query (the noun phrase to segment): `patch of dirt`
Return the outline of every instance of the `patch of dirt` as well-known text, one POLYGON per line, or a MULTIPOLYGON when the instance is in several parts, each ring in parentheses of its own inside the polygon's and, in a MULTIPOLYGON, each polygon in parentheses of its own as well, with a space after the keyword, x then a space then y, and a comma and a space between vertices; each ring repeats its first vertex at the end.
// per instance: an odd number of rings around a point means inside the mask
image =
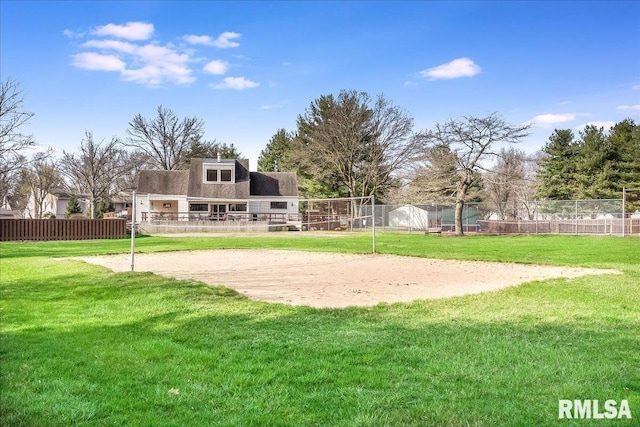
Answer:
MULTIPOLYGON (((362 255, 273 250, 212 250, 200 251, 142 254, 135 254, 135 271, 147 271, 173 278, 201 281, 211 285, 223 285, 256 300, 322 308, 341 308, 349 306, 372 306, 382 302, 407 302, 419 299, 441 298, 493 291, 527 282, 555 278, 571 278, 596 274, 621 274, 617 271, 580 268, 429 259, 386 255, 362 255)), ((79 257, 88 263, 102 265, 114 271, 131 271, 130 255, 79 257)))

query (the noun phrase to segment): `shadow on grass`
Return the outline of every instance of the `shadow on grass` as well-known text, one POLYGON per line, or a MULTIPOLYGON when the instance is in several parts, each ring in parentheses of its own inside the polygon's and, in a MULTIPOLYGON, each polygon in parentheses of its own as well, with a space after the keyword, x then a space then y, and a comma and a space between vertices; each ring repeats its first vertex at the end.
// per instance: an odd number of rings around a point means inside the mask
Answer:
MULTIPOLYGON (((558 418, 558 399, 629 399, 635 419, 640 416, 640 360, 637 324, 619 323, 596 329, 587 320, 570 326, 550 322, 530 325, 513 322, 475 322, 459 319, 444 321, 432 317, 418 327, 390 319, 385 312, 400 309, 398 305, 370 309, 320 310, 274 306, 231 297, 215 297, 220 312, 188 312, 168 306, 165 312, 120 324, 104 324, 62 325, 5 333, 2 342, 2 418, 11 426, 126 425, 200 426, 205 425, 404 425, 473 425, 578 425, 558 418), (223 305, 240 304, 235 314, 224 310, 223 305)), ((615 425, 638 425, 634 420, 620 420, 615 425)), ((401 308, 421 316, 418 306, 401 308)))

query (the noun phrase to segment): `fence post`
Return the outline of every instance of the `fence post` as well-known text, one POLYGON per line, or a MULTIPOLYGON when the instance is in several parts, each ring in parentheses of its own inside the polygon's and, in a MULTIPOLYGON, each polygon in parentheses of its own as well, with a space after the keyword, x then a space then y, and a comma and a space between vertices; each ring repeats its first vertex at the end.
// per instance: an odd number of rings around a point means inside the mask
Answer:
POLYGON ((535 233, 537 236, 538 232, 538 202, 536 199, 535 204, 534 214, 535 224, 535 233))
POLYGON ((578 200, 575 200, 575 217, 574 222, 575 230, 575 234, 578 235, 578 200))
POLYGON ((372 250, 373 254, 376 254, 376 236, 375 215, 375 196, 371 195, 372 213, 372 250))
POLYGON ((625 237, 625 227, 626 219, 625 221, 626 207, 626 187, 623 187, 622 209, 622 237, 625 237))

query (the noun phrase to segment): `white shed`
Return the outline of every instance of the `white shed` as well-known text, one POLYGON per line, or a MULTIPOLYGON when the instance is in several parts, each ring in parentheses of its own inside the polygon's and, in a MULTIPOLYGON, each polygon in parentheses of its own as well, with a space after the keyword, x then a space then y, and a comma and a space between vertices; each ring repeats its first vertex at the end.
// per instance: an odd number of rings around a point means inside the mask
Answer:
POLYGON ((429 226, 429 212, 424 209, 411 205, 407 204, 389 212, 389 225, 393 227, 406 227, 411 229, 424 230, 428 230, 429 226))

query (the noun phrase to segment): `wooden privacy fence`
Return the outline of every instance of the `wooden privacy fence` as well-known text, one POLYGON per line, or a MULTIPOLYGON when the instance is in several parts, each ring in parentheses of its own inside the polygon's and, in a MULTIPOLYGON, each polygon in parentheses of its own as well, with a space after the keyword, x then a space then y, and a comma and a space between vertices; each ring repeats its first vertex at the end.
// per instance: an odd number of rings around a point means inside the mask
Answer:
POLYGON ((35 241, 60 240, 116 239, 125 238, 127 234, 126 219, 0 219, 0 241, 35 241))

